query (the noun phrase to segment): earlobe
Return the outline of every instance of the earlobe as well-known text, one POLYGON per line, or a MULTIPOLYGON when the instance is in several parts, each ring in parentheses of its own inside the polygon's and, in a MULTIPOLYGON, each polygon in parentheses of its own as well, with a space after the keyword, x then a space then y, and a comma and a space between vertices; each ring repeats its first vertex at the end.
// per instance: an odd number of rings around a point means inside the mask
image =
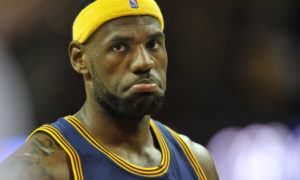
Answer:
POLYGON ((76 41, 72 41, 69 46, 68 50, 71 63, 74 70, 79 73, 84 75, 89 73, 88 66, 85 58, 84 49, 83 45, 76 41))

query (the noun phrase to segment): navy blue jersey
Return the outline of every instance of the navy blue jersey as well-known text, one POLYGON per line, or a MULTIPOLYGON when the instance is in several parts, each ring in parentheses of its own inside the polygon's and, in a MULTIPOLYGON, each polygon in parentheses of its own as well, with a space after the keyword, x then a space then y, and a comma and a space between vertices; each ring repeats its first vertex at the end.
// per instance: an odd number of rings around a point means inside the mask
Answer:
POLYGON ((179 135, 167 127, 154 120, 150 120, 150 126, 152 129, 159 144, 162 155, 160 164, 155 167, 148 168, 140 167, 128 162, 116 154, 109 150, 92 136, 74 116, 66 116, 49 125, 43 125, 32 133, 29 137, 40 130, 47 133, 55 139, 67 153, 70 158, 74 177, 75 180, 139 180, 143 179, 166 180, 194 180, 198 179, 203 180, 207 180, 199 164, 189 147, 179 135))

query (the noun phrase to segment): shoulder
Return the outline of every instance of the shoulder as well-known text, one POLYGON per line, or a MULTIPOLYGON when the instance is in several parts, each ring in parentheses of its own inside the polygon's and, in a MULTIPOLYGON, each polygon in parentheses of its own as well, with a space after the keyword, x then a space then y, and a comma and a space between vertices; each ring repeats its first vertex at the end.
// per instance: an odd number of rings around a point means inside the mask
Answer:
POLYGON ((188 145, 192 151, 200 165, 201 165, 202 169, 204 172, 208 180, 219 180, 219 179, 215 165, 213 160, 209 152, 206 148, 199 144, 190 140, 191 139, 184 135, 179 134, 181 135, 180 136, 188 145))
POLYGON ((36 133, 22 146, 2 163, 0 166, 0 172, 1 176, 4 175, 4 179, 11 180, 21 179, 26 180, 51 179, 49 180, 62 179, 71 179, 72 177, 70 161, 65 151, 57 144, 55 140, 50 137, 49 135, 41 133, 36 133))

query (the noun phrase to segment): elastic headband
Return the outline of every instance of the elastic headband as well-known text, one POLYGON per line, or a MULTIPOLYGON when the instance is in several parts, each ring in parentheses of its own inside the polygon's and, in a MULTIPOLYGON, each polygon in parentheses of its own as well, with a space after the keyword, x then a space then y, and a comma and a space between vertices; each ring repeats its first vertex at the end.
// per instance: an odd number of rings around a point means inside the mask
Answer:
POLYGON ((156 17, 160 22, 162 31, 164 28, 164 23, 162 14, 157 4, 154 0, 97 0, 90 4, 81 11, 76 18, 73 25, 73 40, 83 43, 103 24, 108 21, 114 19, 125 16, 148 15, 156 17))

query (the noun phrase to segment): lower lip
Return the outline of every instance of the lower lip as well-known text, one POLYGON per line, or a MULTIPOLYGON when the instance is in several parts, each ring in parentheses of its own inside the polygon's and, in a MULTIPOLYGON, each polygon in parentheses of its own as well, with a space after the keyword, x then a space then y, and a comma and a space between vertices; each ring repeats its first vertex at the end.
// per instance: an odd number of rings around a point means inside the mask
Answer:
POLYGON ((153 83, 154 84, 136 84, 131 87, 131 89, 136 91, 143 92, 150 92, 156 90, 158 87, 158 85, 153 83))

